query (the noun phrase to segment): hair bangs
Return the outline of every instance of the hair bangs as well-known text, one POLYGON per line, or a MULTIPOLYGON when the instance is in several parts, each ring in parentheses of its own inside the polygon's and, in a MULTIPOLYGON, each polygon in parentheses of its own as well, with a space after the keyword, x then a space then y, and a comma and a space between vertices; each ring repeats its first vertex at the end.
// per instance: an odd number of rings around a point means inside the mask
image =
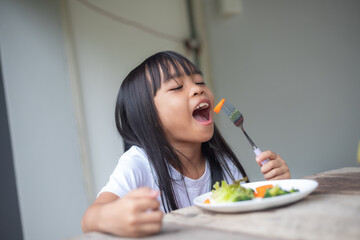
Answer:
POLYGON ((150 57, 144 62, 149 82, 152 84, 153 90, 153 95, 155 96, 157 91, 161 86, 162 83, 175 78, 180 77, 184 75, 190 76, 196 74, 204 75, 197 66, 183 56, 174 52, 168 51, 166 52, 162 52, 154 55, 150 57))

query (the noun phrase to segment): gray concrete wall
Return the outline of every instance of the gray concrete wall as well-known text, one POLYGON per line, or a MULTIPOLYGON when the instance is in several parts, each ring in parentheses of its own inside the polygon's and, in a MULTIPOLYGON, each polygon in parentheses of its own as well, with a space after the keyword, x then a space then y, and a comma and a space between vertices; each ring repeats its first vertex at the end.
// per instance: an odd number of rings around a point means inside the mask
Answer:
POLYGON ((8 113, 17 187, 24 238, 28 240, 53 239, 60 239, 81 234, 80 220, 87 204, 82 178, 77 133, 72 104, 62 26, 61 21, 59 1, 35 0, 0 0, 0 35, 1 61, 3 72, 5 93, 8 113))
MULTIPOLYGON (((280 154, 289 164, 293 177, 297 177, 346 166, 358 166, 356 159, 357 147, 360 135, 360 2, 355 0, 306 0, 302 1, 288 0, 242 0, 242 13, 227 17, 220 15, 218 1, 208 1, 205 8, 212 60, 213 83, 217 100, 223 97, 228 98, 243 114, 245 119, 244 128, 262 150, 270 149, 280 154)), ((240 130, 236 131, 224 114, 218 117, 220 128, 244 164, 252 180, 259 180, 263 179, 253 159, 254 155, 240 130)))

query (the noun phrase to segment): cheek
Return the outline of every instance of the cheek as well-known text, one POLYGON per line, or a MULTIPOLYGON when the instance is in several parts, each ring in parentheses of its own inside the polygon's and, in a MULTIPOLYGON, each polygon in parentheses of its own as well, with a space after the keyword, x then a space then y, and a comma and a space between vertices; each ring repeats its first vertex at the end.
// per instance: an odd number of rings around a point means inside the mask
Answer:
POLYGON ((162 100, 158 99, 158 101, 155 101, 155 105, 158 113, 158 115, 165 129, 169 129, 175 127, 178 123, 179 115, 180 115, 177 107, 172 105, 171 101, 167 101, 164 99, 162 100))
POLYGON ((208 89, 207 95, 209 99, 211 104, 211 108, 212 108, 210 112, 212 117, 213 117, 214 113, 214 112, 213 110, 216 104, 215 102, 213 93, 209 90, 208 89))
POLYGON ((210 90, 209 88, 207 94, 210 101, 213 107, 215 107, 214 104, 214 96, 212 92, 210 90))
POLYGON ((188 116, 187 112, 179 106, 175 106, 173 107, 168 107, 162 111, 159 115, 162 122, 167 127, 174 127, 176 128, 177 126, 181 127, 180 125, 183 123, 187 122, 185 118, 188 116))

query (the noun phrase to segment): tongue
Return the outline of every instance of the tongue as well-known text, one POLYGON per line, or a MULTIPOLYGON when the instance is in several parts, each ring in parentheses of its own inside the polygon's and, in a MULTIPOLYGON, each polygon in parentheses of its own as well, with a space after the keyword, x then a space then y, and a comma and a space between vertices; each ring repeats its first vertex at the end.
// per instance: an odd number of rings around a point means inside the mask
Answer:
POLYGON ((204 110, 198 110, 194 111, 193 116, 195 119, 196 120, 200 122, 205 122, 209 120, 208 116, 208 112, 205 108, 204 110))

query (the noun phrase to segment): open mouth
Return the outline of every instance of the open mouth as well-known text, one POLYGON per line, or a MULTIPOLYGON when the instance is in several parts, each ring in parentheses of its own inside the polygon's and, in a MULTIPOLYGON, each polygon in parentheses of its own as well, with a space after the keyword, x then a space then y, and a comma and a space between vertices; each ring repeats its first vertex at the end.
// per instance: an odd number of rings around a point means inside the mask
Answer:
POLYGON ((192 114, 195 120, 199 121, 200 122, 208 122, 210 119, 210 107, 208 103, 204 102, 202 102, 196 107, 192 114))

